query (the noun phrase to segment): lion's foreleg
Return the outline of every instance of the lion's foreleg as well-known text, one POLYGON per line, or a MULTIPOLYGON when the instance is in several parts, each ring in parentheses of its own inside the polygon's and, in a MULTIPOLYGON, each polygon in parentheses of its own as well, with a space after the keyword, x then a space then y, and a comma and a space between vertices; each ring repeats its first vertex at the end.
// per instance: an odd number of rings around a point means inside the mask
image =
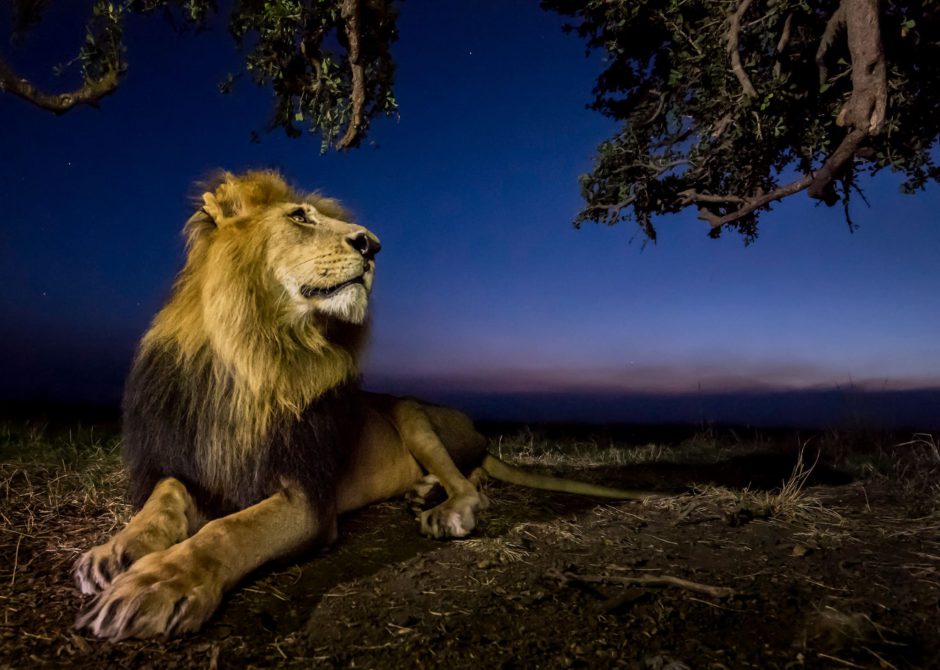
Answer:
POLYGON ((84 594, 92 594, 108 587, 113 579, 145 555, 165 549, 185 539, 197 524, 197 512, 192 498, 182 483, 175 478, 166 478, 159 482, 142 508, 125 527, 107 542, 92 548, 80 556, 73 566, 73 576, 78 587, 84 594))
POLYGON ((271 560, 292 554, 317 539, 323 531, 328 535, 332 530, 335 514, 317 515, 299 490, 280 492, 249 508, 208 523, 192 537, 167 549, 146 556, 117 578, 110 587, 97 597, 79 617, 76 627, 89 629, 96 635, 113 640, 173 634, 197 630, 215 611, 224 593, 248 573, 271 560))
POLYGON ((397 402, 394 411, 394 418, 406 446, 417 461, 431 474, 437 477, 448 495, 448 499, 436 507, 420 514, 421 529, 424 534, 438 538, 467 536, 476 525, 476 513, 487 506, 486 499, 479 494, 476 486, 461 473, 434 429, 426 413, 419 403, 409 400, 397 402))

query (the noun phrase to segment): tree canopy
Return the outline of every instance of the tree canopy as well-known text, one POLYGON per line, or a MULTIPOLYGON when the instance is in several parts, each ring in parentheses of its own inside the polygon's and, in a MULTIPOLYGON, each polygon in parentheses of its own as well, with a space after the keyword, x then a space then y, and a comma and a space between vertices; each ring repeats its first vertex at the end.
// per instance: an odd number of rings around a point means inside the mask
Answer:
POLYGON ((717 237, 723 228, 735 228, 749 241, 757 235, 758 217, 771 203, 803 191, 827 204, 842 203, 851 228, 848 207, 860 172, 876 173, 887 167, 905 174, 904 190, 914 192, 939 175, 931 153, 940 132, 940 32, 938 3, 931 1, 841 0, 542 0, 542 5, 574 19, 568 27, 586 39, 589 48, 604 51, 606 67, 596 82, 592 108, 622 123, 618 133, 599 146, 592 172, 580 180, 586 204, 575 223, 634 221, 651 240, 656 238, 653 217, 694 206, 717 237))
MULTIPOLYGON (((904 190, 915 192, 940 175, 932 156, 940 129, 940 13, 934 0, 541 0, 541 7, 567 17, 567 28, 585 39, 588 51, 602 51, 605 68, 596 80, 592 108, 620 123, 618 132, 599 146, 592 171, 580 179, 585 205, 574 224, 635 222, 649 239, 656 240, 655 217, 694 207, 716 237, 725 228, 736 229, 748 242, 758 235, 758 216, 778 200, 804 191, 828 205, 843 204, 850 227, 849 202, 859 191, 856 176, 888 168, 905 174, 904 190)), ((323 150, 355 148, 366 135, 371 119, 395 112, 394 67, 389 48, 397 37, 397 8, 392 0, 236 0, 228 17, 228 29, 244 54, 244 70, 219 85, 224 92, 241 73, 275 92, 271 125, 297 137, 307 131, 320 134, 323 150)), ((83 83, 72 91, 50 94, 18 75, 0 56, 0 89, 56 114, 81 105, 95 105, 117 88, 127 68, 122 30, 127 15, 161 13, 177 25, 205 26, 218 12, 215 0, 92 0, 84 43, 77 56, 83 83)), ((21 39, 53 3, 49 0, 12 0, 14 40, 21 39)))
MULTIPOLYGON (((301 136, 304 128, 321 135, 323 150, 333 146, 340 150, 357 146, 366 134, 370 120, 380 114, 393 113, 397 106, 392 91, 394 67, 389 48, 397 37, 397 11, 392 3, 380 0, 238 0, 228 18, 228 30, 244 54, 244 72, 231 73, 219 88, 228 93, 235 79, 246 73, 259 85, 272 87, 275 99, 271 128, 282 128, 291 136, 301 136)), ((95 105, 116 90, 127 68, 123 38, 125 21, 129 14, 161 14, 177 27, 203 27, 218 12, 216 0, 92 0, 83 43, 75 60, 81 67, 82 85, 75 90, 54 94, 46 93, 18 74, 0 57, 0 91, 8 92, 58 115, 80 105, 95 105)), ((13 42, 20 41, 39 22, 53 1, 49 0, 13 0, 13 42)))

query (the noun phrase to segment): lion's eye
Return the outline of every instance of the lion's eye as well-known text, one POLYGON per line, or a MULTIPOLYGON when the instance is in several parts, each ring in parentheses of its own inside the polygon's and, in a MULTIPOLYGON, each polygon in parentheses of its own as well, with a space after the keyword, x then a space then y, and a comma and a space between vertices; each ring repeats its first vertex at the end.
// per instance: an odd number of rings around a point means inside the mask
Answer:
POLYGON ((295 210, 289 214, 289 218, 293 221, 297 223, 305 224, 309 223, 305 209, 300 208, 295 210))

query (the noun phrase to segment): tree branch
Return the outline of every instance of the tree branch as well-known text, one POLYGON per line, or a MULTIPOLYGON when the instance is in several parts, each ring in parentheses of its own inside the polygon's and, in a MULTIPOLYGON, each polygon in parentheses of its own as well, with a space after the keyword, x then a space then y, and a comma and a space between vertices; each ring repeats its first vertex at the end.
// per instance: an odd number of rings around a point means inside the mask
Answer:
POLYGON ((631 196, 617 203, 609 204, 596 204, 590 205, 584 210, 588 212, 592 211, 607 212, 618 212, 632 203, 636 200, 636 196, 631 196))
POLYGON ((741 27, 741 19, 752 3, 752 0, 742 0, 736 11, 728 17, 730 22, 727 39, 727 50, 731 59, 732 69, 746 95, 751 98, 757 97, 757 93, 742 65, 739 50, 739 42, 741 27))
POLYGON ((69 92, 54 94, 43 92, 28 80, 17 75, 4 60, 0 60, 0 91, 12 94, 40 108, 58 115, 62 114, 79 105, 88 105, 96 108, 101 100, 115 91, 118 86, 120 72, 110 68, 99 79, 90 80, 86 79, 81 87, 69 92))
POLYGON ((828 80, 828 70, 825 62, 825 58, 835 39, 839 31, 845 24, 845 12, 841 3, 828 21, 820 42, 815 58, 816 63, 819 71, 819 80, 821 86, 828 80))
POLYGON ((685 207, 691 204, 698 203, 728 204, 730 203, 745 204, 749 201, 743 197, 732 195, 718 195, 698 193, 695 189, 687 189, 678 194, 681 206, 685 207))
POLYGON ((853 127, 846 135, 835 151, 831 154, 820 168, 813 175, 813 180, 807 193, 811 198, 826 200, 829 204, 833 204, 829 194, 832 183, 842 170, 852 159, 864 141, 870 135, 865 131, 853 127))
POLYGON ((776 46, 776 52, 778 55, 782 53, 789 43, 791 35, 791 30, 793 15, 792 11, 786 17, 778 43, 776 46))
POLYGON ((352 107, 350 120, 344 135, 335 145, 338 151, 358 145, 361 138, 366 94, 365 92, 364 69, 360 61, 360 24, 359 0, 343 0, 340 6, 341 15, 345 23, 345 29, 348 41, 348 56, 351 72, 352 88, 351 95, 352 107))
POLYGON ((745 198, 740 196, 726 195, 698 194, 693 190, 684 191, 679 195, 683 198, 680 202, 684 206, 695 203, 724 204, 742 204, 738 209, 723 215, 717 214, 705 207, 699 207, 698 212, 699 218, 708 222, 713 228, 717 228, 745 217, 760 208, 806 189, 813 181, 813 175, 806 175, 801 178, 767 193, 745 198))
POLYGON ((832 203, 835 197, 831 190, 832 181, 849 165, 868 137, 879 134, 883 128, 887 105, 887 81, 884 51, 880 35, 879 0, 842 0, 839 10, 843 13, 852 65, 852 93, 836 118, 836 124, 850 129, 839 145, 815 174, 808 193, 811 197, 832 203))
POLYGON ((779 40, 776 46, 776 61, 773 70, 775 77, 779 77, 782 71, 782 62, 780 58, 784 49, 788 46, 791 36, 791 32, 793 13, 791 12, 786 17, 779 40))
POLYGON ((684 165, 689 164, 690 160, 687 158, 681 158, 667 161, 663 163, 657 163, 653 161, 647 162, 643 162, 639 161, 619 166, 611 170, 612 173, 620 173, 635 169, 644 169, 654 173, 653 179, 672 169, 684 165))
POLYGON ((879 0, 842 0, 842 5, 845 9, 847 38, 852 64, 852 94, 836 119, 837 125, 864 130, 871 135, 877 135, 884 125, 887 103, 887 83, 884 50, 880 34, 879 0))

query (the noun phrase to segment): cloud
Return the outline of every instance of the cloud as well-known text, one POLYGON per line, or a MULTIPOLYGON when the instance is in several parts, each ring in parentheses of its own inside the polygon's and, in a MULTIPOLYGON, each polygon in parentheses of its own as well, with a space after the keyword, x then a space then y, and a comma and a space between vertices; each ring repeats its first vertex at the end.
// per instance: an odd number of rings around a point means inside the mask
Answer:
POLYGON ((462 366, 453 366, 449 369, 403 372, 396 370, 366 370, 366 380, 370 387, 394 391, 411 389, 437 391, 459 391, 475 393, 592 393, 611 394, 634 393, 671 394, 700 393, 753 393, 799 391, 841 388, 862 391, 893 391, 940 387, 940 378, 931 376, 916 377, 906 376, 878 378, 862 376, 855 377, 849 372, 807 363, 738 362, 721 364, 696 362, 679 364, 647 363, 622 364, 609 367, 588 367, 556 366, 552 367, 494 366, 469 370, 462 366))

